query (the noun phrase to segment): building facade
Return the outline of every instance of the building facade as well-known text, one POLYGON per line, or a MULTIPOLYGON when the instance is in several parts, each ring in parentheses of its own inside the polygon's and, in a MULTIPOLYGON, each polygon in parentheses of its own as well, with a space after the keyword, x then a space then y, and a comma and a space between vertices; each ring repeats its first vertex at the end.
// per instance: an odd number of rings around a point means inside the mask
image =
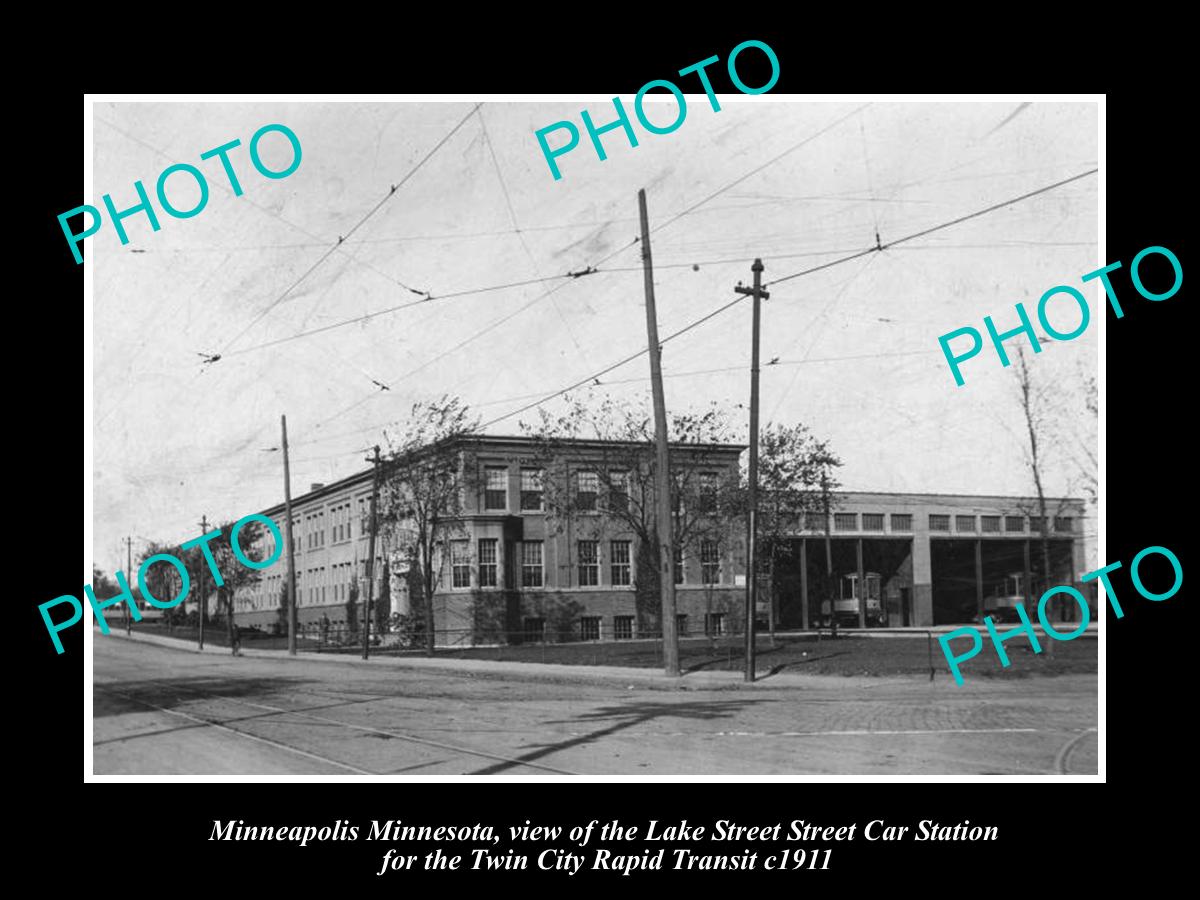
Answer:
MULTIPOLYGON (((442 526, 435 559, 434 626, 440 646, 528 640, 590 640, 631 639, 658 634, 658 615, 637 589, 646 578, 641 538, 654 515, 652 448, 640 443, 572 441, 548 448, 526 438, 474 436, 452 449, 460 467, 461 495, 455 520, 442 526)), ((682 634, 735 632, 744 594, 744 535, 716 505, 717 492, 736 482, 742 445, 691 445, 673 446, 672 470, 681 493, 675 516, 692 534, 676 556, 677 625, 682 634)), ((299 623, 303 632, 344 628, 356 614, 347 610, 355 587, 360 602, 366 591, 373 472, 369 470, 330 485, 318 485, 292 502, 299 623)), ((373 597, 387 596, 389 617, 420 618, 419 590, 400 524, 378 532, 373 597)), ((286 556, 259 583, 234 600, 238 623, 266 628, 283 621, 281 594, 286 584, 286 556)), ((277 506, 264 511, 283 531, 284 507, 277 506)))
POLYGON ((1070 498, 1047 498, 1045 553, 1037 498, 1010 496, 838 492, 829 516, 812 514, 776 544, 768 591, 776 620, 782 627, 808 628, 824 618, 822 604, 830 597, 859 599, 846 580, 853 575, 861 585, 877 575, 881 619, 890 626, 926 626, 969 622, 998 607, 1000 598, 1019 592, 1030 615, 1034 616, 1040 594, 1056 584, 1072 585, 1088 598, 1094 613, 1094 586, 1080 584, 1087 565, 1084 553, 1085 502, 1070 498))
MULTIPOLYGON (((658 635, 656 576, 639 551, 653 521, 653 450, 646 444, 568 440, 549 447, 527 438, 474 436, 449 447, 460 473, 459 499, 453 519, 441 528, 435 556, 434 625, 439 646, 532 641, 636 639, 658 635)), ((1057 498, 1047 501, 1050 552, 1043 560, 1040 526, 1032 497, 838 492, 828 515, 811 515, 764 546, 758 618, 786 629, 815 627, 841 597, 855 597, 860 584, 865 624, 924 626, 976 619, 1015 576, 1022 575, 1027 609, 1033 610, 1045 582, 1076 585, 1083 570, 1083 501, 1057 498)), ((746 567, 744 518, 729 499, 738 477, 742 445, 680 445, 671 449, 676 529, 684 538, 675 558, 678 629, 682 636, 736 634, 743 629, 746 567)), ((317 485, 292 501, 299 625, 308 636, 347 629, 360 618, 367 581, 373 472, 368 470, 329 485, 317 485)), ((402 522, 377 534, 372 596, 385 606, 371 620, 391 626, 421 617, 420 593, 402 522)), ((287 554, 234 599, 238 623, 269 629, 283 625, 287 554)), ((284 531, 284 506, 264 510, 284 531)))

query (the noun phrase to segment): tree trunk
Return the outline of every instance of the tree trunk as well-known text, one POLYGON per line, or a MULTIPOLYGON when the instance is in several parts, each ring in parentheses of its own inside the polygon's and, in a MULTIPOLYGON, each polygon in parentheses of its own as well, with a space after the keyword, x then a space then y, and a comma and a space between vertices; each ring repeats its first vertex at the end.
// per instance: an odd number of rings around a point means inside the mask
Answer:
POLYGON ((659 545, 656 532, 652 532, 646 539, 637 541, 635 587, 635 607, 639 634, 656 633, 661 632, 661 577, 659 545))
POLYGON ((426 636, 426 648, 428 653, 432 655, 435 651, 436 639, 434 628, 434 586, 430 568, 427 564, 425 568, 425 577, 423 581, 423 611, 426 636))

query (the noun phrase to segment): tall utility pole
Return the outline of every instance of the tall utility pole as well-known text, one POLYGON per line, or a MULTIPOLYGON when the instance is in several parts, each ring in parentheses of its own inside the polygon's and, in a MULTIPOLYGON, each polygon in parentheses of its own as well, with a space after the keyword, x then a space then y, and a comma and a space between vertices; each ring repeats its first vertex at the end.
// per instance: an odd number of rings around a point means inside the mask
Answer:
POLYGON ((667 422, 661 368, 661 348, 658 337, 647 207, 644 189, 638 191, 649 355, 655 420, 657 527, 659 544, 661 609, 664 671, 666 675, 676 677, 680 674, 677 632, 672 513, 667 422))
POLYGON ((294 656, 297 652, 297 597, 295 573, 293 523, 290 488, 290 476, 286 419, 284 414, 281 418, 282 434, 282 449, 284 462, 286 533, 287 552, 288 632, 288 654, 294 656))
POLYGON ((830 523, 831 509, 827 472, 823 469, 821 475, 823 504, 825 524, 826 589, 828 601, 822 600, 822 605, 827 601, 830 606, 830 617, 831 637, 836 638, 838 634, 837 613, 836 605, 837 587, 834 581, 832 560, 830 523))
POLYGON ((755 681, 756 619, 758 574, 757 551, 758 498, 759 388, 760 300, 769 298, 769 293, 762 289, 761 278, 764 267, 761 259, 756 258, 752 266, 754 286, 750 288, 738 285, 734 292, 753 296, 751 387, 750 406, 749 509, 749 523, 747 569, 745 665, 744 680, 749 683, 755 681))
MULTIPOLYGON (((131 536, 127 536, 126 540, 127 548, 127 578, 132 579, 131 544, 132 540, 131 536)), ((125 622, 127 635, 131 633, 131 619, 127 603, 125 606, 125 622)))
POLYGON ((380 447, 375 444, 373 458, 373 484, 370 509, 370 530, 367 569, 367 589, 364 595, 362 632, 363 636, 362 659, 369 659, 370 618, 373 595, 375 550, 376 546, 377 522, 377 502, 379 486, 380 464, 380 447))
MULTIPOLYGON (((199 614, 198 647, 202 651, 204 647, 205 607, 204 572, 204 567, 198 564, 199 603, 198 601, 199 614)), ((202 515, 202 519, 200 525, 201 531, 201 535, 207 534, 207 522, 206 515, 202 515)))

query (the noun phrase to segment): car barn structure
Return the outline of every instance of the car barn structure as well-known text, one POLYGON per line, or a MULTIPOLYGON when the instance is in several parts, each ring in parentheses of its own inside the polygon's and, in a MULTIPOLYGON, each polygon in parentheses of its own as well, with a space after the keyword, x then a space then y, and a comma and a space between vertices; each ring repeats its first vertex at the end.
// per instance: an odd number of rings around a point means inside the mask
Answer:
MULTIPOLYGON (((1035 497, 839 491, 832 495, 829 516, 810 514, 766 543, 760 574, 758 618, 765 625, 772 615, 779 630, 802 630, 828 625, 832 615, 844 626, 923 627, 976 621, 985 614, 1004 621, 1018 601, 1033 609, 1042 590, 1057 584, 1073 584, 1090 598, 1095 592, 1078 582, 1084 570, 1084 501, 1067 498, 1046 499, 1050 582, 1044 585, 1043 540, 1035 497)), ((565 441, 556 450, 570 458, 563 468, 547 468, 531 438, 474 435, 461 438, 464 464, 479 470, 464 483, 463 510, 441 540, 433 621, 439 646, 535 641, 621 640, 658 637, 656 622, 639 610, 636 596, 638 537, 609 505, 630 499, 613 495, 614 473, 591 475, 615 442, 565 441), (571 479, 557 496, 546 482, 551 478, 571 479), (567 516, 550 500, 571 497, 567 516)), ((292 500, 299 624, 302 636, 349 627, 351 598, 366 596, 372 469, 329 484, 317 484, 292 500)), ((723 522, 687 543, 677 557, 677 611, 680 636, 736 634, 742 629, 745 594, 745 520, 717 504, 704 512, 723 522)), ((395 615, 420 618, 420 595, 410 561, 385 539, 377 546, 373 597, 386 599, 371 621, 387 622, 395 615)), ((277 626, 286 569, 276 565, 236 598, 237 623, 269 630, 277 626)), ((742 444, 672 445, 672 467, 697 469, 699 484, 738 477, 742 444)), ((282 526, 284 510, 281 504, 263 511, 282 526)))

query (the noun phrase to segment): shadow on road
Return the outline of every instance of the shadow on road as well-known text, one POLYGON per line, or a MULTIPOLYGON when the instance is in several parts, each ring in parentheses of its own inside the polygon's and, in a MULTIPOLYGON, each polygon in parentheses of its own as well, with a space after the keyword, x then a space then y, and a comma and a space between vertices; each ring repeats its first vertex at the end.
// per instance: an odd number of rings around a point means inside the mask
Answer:
POLYGON ((732 700, 700 701, 677 703, 641 703, 608 706, 567 720, 549 720, 544 725, 580 724, 612 722, 607 726, 588 733, 552 743, 529 745, 532 749, 510 761, 496 763, 470 773, 476 775, 492 775, 570 748, 587 744, 644 723, 663 718, 677 718, 697 720, 710 720, 731 717, 743 709, 765 701, 761 699, 736 699, 732 700))
POLYGON ((274 692, 298 690, 306 685, 318 683, 306 678, 262 677, 218 677, 208 676, 174 677, 165 676, 152 679, 131 679, 107 682, 95 682, 93 688, 93 718, 135 712, 144 712, 146 707, 119 695, 125 694, 166 709, 195 699, 196 695, 201 695, 206 699, 236 699, 246 697, 261 697, 274 692))

